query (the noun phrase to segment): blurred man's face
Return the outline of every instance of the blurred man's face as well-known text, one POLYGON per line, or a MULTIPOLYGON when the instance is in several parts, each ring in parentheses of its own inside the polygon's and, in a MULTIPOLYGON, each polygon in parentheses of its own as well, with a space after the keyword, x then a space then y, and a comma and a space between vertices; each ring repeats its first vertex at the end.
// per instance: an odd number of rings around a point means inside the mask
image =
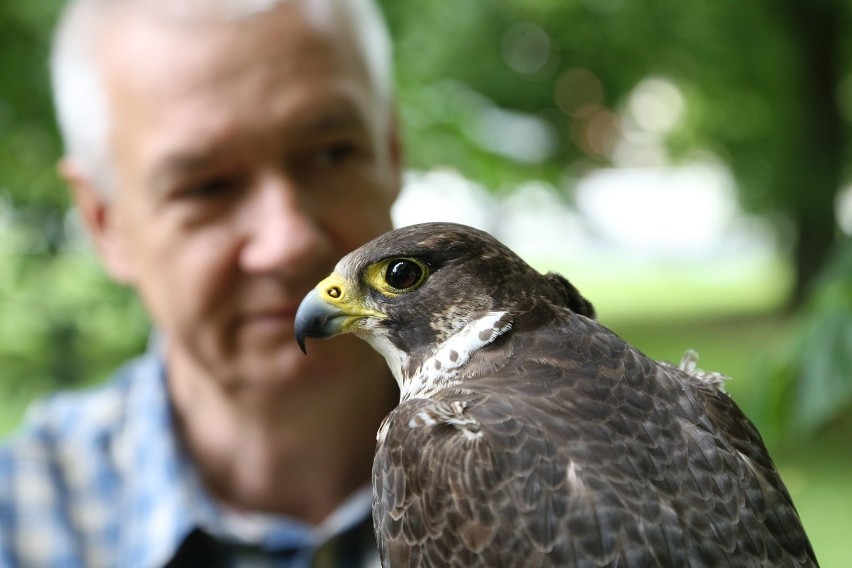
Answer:
POLYGON ((344 63, 353 51, 347 46, 334 46, 303 19, 297 5, 286 4, 271 15, 243 22, 175 25, 143 20, 122 20, 107 34, 102 62, 113 128, 110 145, 115 163, 118 191, 109 207, 114 244, 120 252, 109 267, 113 275, 137 288, 157 325, 169 337, 169 356, 234 386, 257 381, 284 385, 310 374, 334 377, 360 357, 372 362, 367 345, 356 341, 311 344, 312 357, 301 354, 293 336, 293 316, 304 293, 329 272, 340 256, 390 228, 389 209, 398 189, 399 167, 390 134, 376 129, 374 99, 363 71, 344 63))

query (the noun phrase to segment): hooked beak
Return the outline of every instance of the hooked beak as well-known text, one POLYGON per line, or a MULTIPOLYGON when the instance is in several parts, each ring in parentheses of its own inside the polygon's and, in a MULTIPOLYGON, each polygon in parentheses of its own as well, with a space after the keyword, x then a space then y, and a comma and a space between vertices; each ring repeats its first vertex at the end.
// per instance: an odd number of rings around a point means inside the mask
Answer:
POLYGON ((295 331, 296 339, 302 351, 306 354, 305 339, 310 338, 324 339, 352 331, 355 323, 367 317, 385 317, 382 314, 363 308, 357 298, 351 293, 347 293, 343 279, 333 274, 320 283, 304 297, 298 309, 295 318, 295 331))

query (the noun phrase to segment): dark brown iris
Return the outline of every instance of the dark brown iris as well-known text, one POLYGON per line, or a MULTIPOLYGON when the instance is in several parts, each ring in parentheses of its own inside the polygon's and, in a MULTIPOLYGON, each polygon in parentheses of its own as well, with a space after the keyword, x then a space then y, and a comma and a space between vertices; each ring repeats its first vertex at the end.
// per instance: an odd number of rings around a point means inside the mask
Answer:
POLYGON ((405 259, 392 260, 389 264, 385 276, 385 280, 388 285, 399 290, 404 290, 410 288, 419 282, 423 274, 423 270, 419 264, 413 261, 405 259))

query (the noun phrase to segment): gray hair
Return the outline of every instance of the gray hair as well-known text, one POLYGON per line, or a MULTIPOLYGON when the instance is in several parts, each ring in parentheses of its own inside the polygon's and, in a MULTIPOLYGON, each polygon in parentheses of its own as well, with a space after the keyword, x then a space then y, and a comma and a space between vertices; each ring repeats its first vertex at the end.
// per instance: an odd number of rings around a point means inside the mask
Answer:
POLYGON ((168 0, 160 3, 148 0, 70 0, 54 35, 50 64, 55 109, 67 156, 75 160, 91 178, 104 196, 110 193, 115 183, 109 153, 110 116, 95 49, 100 33, 112 12, 157 5, 158 13, 174 18, 192 20, 216 18, 235 19, 249 18, 271 10, 286 2, 301 2, 313 23, 338 35, 343 32, 351 39, 356 52, 365 66, 377 106, 385 113, 384 120, 390 120, 391 99, 393 95, 391 49, 389 34, 379 9, 373 0, 168 0))

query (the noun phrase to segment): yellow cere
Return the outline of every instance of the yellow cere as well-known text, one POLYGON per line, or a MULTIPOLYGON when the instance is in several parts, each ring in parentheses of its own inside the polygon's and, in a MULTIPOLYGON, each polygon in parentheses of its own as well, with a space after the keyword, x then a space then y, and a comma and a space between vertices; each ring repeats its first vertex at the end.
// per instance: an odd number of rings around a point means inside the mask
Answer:
POLYGON ((315 288, 322 301, 337 308, 341 311, 341 316, 347 316, 340 329, 345 332, 353 331, 356 323, 367 318, 384 319, 387 314, 367 308, 365 304, 362 290, 336 273, 332 274, 320 282, 315 288))
POLYGON ((335 273, 333 273, 316 285, 316 289, 322 299, 327 302, 334 305, 341 306, 352 304, 353 300, 351 297, 351 293, 347 293, 346 281, 340 276, 335 273))

